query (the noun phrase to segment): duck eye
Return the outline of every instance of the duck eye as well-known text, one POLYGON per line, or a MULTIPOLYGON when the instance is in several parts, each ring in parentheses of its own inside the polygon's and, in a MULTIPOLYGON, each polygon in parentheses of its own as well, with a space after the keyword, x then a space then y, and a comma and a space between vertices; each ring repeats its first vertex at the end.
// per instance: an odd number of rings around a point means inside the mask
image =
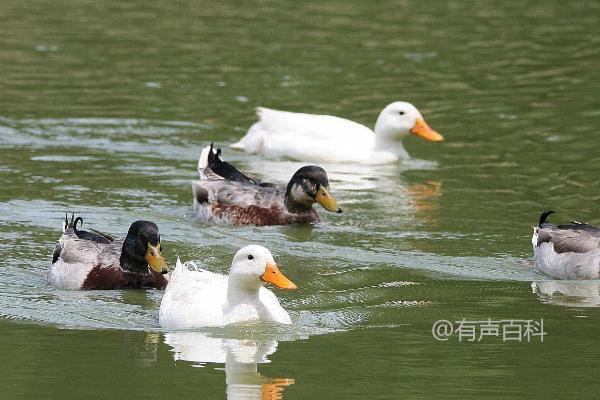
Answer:
POLYGON ((150 252, 152 256, 155 256, 155 252, 153 250, 150 252))
POLYGON ((253 260, 254 259, 253 255, 248 255, 248 260, 253 260))
POLYGON ((405 112, 404 111, 400 111, 399 114, 400 116, 401 114, 401 116, 405 114, 405 112))

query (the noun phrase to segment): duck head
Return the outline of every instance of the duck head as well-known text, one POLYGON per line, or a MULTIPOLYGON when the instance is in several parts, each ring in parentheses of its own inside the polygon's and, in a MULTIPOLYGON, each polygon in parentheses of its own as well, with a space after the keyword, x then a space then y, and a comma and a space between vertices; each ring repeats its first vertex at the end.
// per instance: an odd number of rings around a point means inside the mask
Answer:
POLYGON ((336 200, 330 193, 328 177, 324 169, 317 166, 306 166, 299 169, 292 177, 287 187, 285 198, 285 205, 288 211, 297 213, 310 211, 314 202, 318 203, 327 210, 333 212, 341 213, 342 209, 338 207, 336 200))
POLYGON ((443 136, 431 128, 430 128, 417 108, 413 105, 407 102, 402 102, 398 101, 390 104, 383 109, 379 116, 375 125, 375 131, 376 139, 384 140, 389 139, 399 140, 409 134, 413 134, 429 141, 440 142, 444 140, 443 136))
POLYGON ((148 267, 155 272, 163 273, 167 273, 168 269, 162 254, 162 249, 159 230, 156 224, 150 221, 145 221, 141 220, 133 223, 130 227, 122 248, 120 262, 123 269, 133 272, 146 272, 148 267))
POLYGON ((256 245, 250 245, 242 248, 235 255, 231 266, 229 278, 229 285, 232 285, 239 289, 252 292, 257 290, 266 283, 270 283, 279 288, 292 290, 298 288, 295 284, 282 274, 275 262, 272 255, 269 250, 262 246, 256 245))

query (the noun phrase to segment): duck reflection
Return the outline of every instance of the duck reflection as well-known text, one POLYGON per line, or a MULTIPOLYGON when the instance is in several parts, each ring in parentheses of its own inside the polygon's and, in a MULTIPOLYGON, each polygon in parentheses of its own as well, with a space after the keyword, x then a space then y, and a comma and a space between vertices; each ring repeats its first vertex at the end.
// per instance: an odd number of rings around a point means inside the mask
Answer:
POLYGON ((408 197, 413 208, 415 218, 430 222, 434 225, 433 213, 437 212, 439 200, 442 195, 442 183, 439 181, 431 181, 431 180, 421 184, 414 184, 408 185, 406 189, 408 197))
POLYGON ((536 293, 541 302, 546 303, 565 306, 580 307, 600 307, 600 281, 558 281, 536 281, 531 284, 533 292, 536 293))
POLYGON ((138 366, 143 367, 152 367, 157 363, 158 348, 160 341, 160 333, 145 333, 141 342, 139 339, 139 332, 135 331, 125 331, 123 339, 124 343, 123 344, 124 350, 132 356, 138 366))
MULTIPOLYGON (((381 165, 358 165, 351 163, 315 163, 326 170, 333 187, 335 183, 335 190, 351 190, 355 191, 364 190, 377 190, 381 189, 388 190, 397 184, 401 186, 405 184, 400 178, 405 171, 418 170, 434 170, 438 167, 436 162, 412 159, 400 165, 393 164, 381 165)), ((230 154, 232 162, 239 163, 241 168, 274 182, 287 182, 292 174, 307 163, 286 160, 273 160, 261 158, 244 159, 237 157, 235 153, 230 154)))
POLYGON ((204 334, 197 332, 178 332, 165 334, 165 343, 173 348, 174 360, 183 360, 195 363, 200 367, 208 363, 221 363, 225 364, 227 399, 232 400, 245 399, 243 400, 257 399, 268 400, 283 399, 283 391, 285 387, 294 384, 294 380, 287 378, 268 378, 258 372, 257 364, 270 362, 267 357, 276 352, 278 343, 273 340, 246 340, 208 337, 204 334))

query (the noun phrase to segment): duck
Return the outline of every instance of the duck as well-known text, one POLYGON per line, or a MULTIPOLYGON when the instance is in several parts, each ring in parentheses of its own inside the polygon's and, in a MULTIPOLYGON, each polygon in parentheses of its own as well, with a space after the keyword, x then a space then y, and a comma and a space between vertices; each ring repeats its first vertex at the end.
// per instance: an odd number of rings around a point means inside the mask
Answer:
POLYGON ((585 223, 575 222, 559 225, 554 225, 547 222, 547 217, 555 211, 545 211, 540 216, 538 226, 533 227, 532 243, 533 247, 533 269, 558 279, 580 280, 595 279, 600 279, 600 228, 585 223))
POLYGON ((124 240, 119 240, 96 230, 86 231, 76 228, 79 221, 83 227, 83 218, 75 217, 73 212, 70 221, 66 215, 63 225, 63 233, 54 249, 52 262, 48 276, 48 281, 53 288, 67 290, 104 290, 130 288, 150 288, 163 289, 167 286, 169 270, 163 256, 158 226, 150 221, 139 220, 132 223, 124 240))
POLYGON ((262 107, 256 109, 258 121, 252 125, 242 139, 230 145, 231 148, 251 153, 257 153, 276 158, 286 157, 302 161, 315 162, 353 162, 371 164, 383 164, 411 158, 402 145, 402 139, 410 134, 415 135, 432 142, 442 142, 445 138, 429 126, 417 108, 409 102, 397 101, 386 106, 379 115, 375 124, 374 131, 363 125, 350 120, 334 116, 281 111, 262 107))
POLYGON ((159 313, 159 324, 165 328, 184 328, 217 327, 233 324, 259 321, 289 325, 291 321, 289 314, 280 304, 275 294, 264 286, 267 282, 281 289, 293 290, 298 287, 281 272, 269 250, 261 245, 248 245, 238 250, 234 256, 228 276, 202 269, 192 262, 181 263, 179 257, 161 301, 159 313))
POLYGON ((221 149, 215 150, 213 144, 203 149, 198 164, 199 179, 192 182, 194 208, 199 218, 211 223, 241 225, 253 224, 258 226, 318 222, 320 218, 313 207, 313 203, 318 203, 328 211, 339 213, 343 212, 331 194, 327 173, 323 168, 313 165, 304 166, 296 171, 286 186, 261 181, 239 170, 221 158, 221 149))

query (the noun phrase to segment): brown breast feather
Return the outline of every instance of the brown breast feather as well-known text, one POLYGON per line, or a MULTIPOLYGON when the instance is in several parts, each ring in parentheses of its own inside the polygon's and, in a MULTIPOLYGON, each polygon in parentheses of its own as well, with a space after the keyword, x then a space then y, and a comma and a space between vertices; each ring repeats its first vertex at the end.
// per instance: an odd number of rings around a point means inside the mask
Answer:
POLYGON ((149 288, 164 289, 168 282, 162 274, 149 270, 143 273, 125 271, 119 266, 106 266, 96 265, 90 272, 82 285, 82 289, 87 290, 104 290, 130 288, 149 288))
POLYGON ((211 210, 214 217, 221 218, 227 218, 232 224, 239 225, 252 224, 260 226, 269 225, 282 225, 298 223, 306 223, 319 221, 319 217, 313 208, 309 212, 298 214, 289 213, 278 204, 274 204, 267 208, 254 205, 244 207, 232 205, 211 204, 211 210))

